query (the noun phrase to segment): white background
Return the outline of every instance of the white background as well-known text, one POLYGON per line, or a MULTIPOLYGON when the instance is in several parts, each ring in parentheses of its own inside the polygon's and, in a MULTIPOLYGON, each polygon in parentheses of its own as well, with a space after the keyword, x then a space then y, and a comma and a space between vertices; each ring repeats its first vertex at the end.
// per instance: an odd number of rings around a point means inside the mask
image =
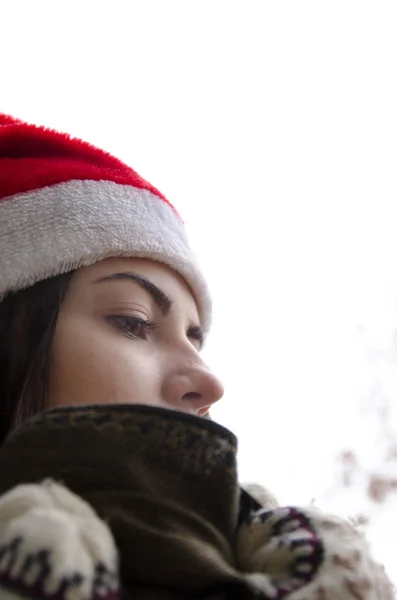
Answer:
POLYGON ((395 349, 397 273, 397 3, 378 1, 291 1, 149 0, 56 2, 0 0, 0 111, 67 131, 101 146, 123 159, 165 193, 183 215, 193 244, 209 280, 214 298, 214 329, 204 354, 226 385, 225 399, 213 409, 213 418, 235 431, 240 441, 240 480, 257 481, 273 490, 282 503, 315 503, 346 516, 364 515, 370 518, 368 533, 376 555, 385 562, 396 583, 397 494, 390 494, 382 505, 371 502, 366 491, 371 473, 382 473, 397 479, 397 460, 385 460, 396 439, 394 423, 397 386, 397 355, 395 349), (358 464, 350 487, 342 487, 339 454, 347 449, 356 453, 358 464), (378 409, 383 406, 383 423, 378 409))

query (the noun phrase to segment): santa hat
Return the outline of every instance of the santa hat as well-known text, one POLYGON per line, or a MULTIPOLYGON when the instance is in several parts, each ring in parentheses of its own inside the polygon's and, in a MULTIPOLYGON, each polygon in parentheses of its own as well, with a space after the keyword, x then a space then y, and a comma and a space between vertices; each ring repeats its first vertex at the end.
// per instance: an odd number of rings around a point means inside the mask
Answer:
POLYGON ((171 267, 185 279, 195 295, 204 332, 209 329, 211 304, 206 284, 193 253, 189 246, 183 222, 174 208, 160 192, 132 169, 113 156, 85 142, 55 131, 25 123, 0 113, 0 299, 9 292, 28 287, 41 280, 85 266, 110 257, 140 257, 159 261, 171 267))

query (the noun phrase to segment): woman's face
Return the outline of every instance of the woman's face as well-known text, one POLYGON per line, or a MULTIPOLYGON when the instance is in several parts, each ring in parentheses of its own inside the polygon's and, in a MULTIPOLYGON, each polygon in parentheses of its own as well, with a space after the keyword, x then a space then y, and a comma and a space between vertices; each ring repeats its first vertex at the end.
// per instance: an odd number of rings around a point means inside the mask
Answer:
POLYGON ((52 347, 49 395, 49 407, 83 404, 124 403, 154 405, 202 415, 206 413, 211 405, 222 397, 224 388, 199 357, 202 336, 196 303, 190 289, 179 275, 166 266, 146 259, 123 258, 106 260, 78 270, 73 276, 59 314, 52 347))

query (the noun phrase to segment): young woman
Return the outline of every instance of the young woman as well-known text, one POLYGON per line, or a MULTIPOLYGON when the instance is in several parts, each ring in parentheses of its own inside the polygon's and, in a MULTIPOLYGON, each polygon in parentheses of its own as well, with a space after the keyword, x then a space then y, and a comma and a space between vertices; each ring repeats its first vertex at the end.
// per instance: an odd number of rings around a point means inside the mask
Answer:
POLYGON ((211 306, 206 284, 188 244, 181 219, 165 197, 130 168, 103 151, 68 136, 0 115, 0 495, 0 599, 188 599, 265 598, 295 600, 369 600, 393 598, 393 592, 381 567, 374 562, 364 539, 350 524, 310 509, 277 506, 270 494, 244 491, 237 485, 235 436, 208 417, 209 408, 223 396, 222 385, 201 359, 200 350, 209 329, 211 306))

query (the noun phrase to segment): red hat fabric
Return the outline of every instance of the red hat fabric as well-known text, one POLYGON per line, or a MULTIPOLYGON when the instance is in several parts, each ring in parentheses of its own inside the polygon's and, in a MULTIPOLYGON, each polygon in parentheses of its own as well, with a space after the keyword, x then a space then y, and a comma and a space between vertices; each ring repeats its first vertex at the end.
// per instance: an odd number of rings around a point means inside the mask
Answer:
POLYGON ((46 128, 28 124, 0 113, 0 299, 10 292, 30 286, 36 282, 111 257, 138 257, 156 260, 168 265, 183 276, 195 295, 204 331, 208 330, 210 322, 211 304, 207 286, 195 257, 189 246, 183 222, 175 209, 161 193, 132 169, 113 156, 85 142, 46 128))

